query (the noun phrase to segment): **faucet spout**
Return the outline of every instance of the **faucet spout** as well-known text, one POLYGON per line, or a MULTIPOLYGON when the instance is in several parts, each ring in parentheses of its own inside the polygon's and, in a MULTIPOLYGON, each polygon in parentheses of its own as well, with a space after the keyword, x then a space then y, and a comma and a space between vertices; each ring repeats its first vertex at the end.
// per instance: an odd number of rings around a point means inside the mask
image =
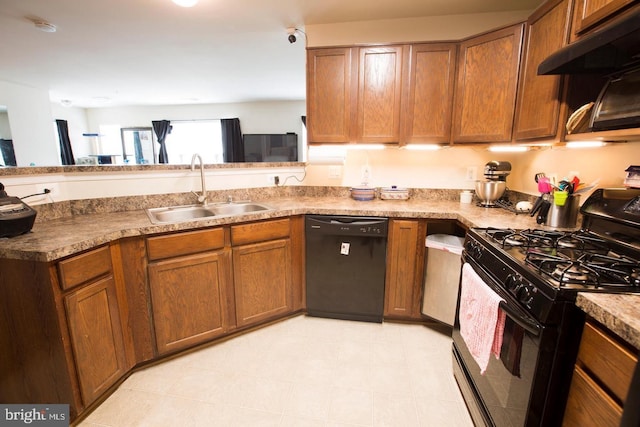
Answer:
POLYGON ((201 156, 196 152, 192 157, 191 166, 191 170, 194 171, 195 169, 195 163, 197 159, 200 165, 201 185, 201 193, 199 194, 194 191, 192 191, 198 198, 198 202, 206 206, 207 204, 207 194, 205 182, 204 168, 204 164, 201 156))

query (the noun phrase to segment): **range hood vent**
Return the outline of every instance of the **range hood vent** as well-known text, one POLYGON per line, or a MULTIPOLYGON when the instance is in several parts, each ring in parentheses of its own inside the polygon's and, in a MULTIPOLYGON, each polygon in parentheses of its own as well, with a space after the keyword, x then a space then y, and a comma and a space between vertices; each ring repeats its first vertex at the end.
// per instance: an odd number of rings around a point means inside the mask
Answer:
POLYGON ((640 61, 640 9, 620 18, 608 25, 564 47, 547 58, 538 66, 538 75, 561 74, 595 74, 606 75, 638 65, 640 61))

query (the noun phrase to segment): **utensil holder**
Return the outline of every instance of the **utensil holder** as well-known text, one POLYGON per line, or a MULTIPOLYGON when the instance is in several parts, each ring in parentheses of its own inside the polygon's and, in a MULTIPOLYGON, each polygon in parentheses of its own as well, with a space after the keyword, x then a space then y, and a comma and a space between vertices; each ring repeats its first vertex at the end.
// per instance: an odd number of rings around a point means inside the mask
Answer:
POLYGON ((572 228, 576 226, 577 219, 579 208, 579 203, 580 195, 572 194, 567 197, 564 205, 560 206, 552 202, 545 220, 545 225, 558 228, 572 228))

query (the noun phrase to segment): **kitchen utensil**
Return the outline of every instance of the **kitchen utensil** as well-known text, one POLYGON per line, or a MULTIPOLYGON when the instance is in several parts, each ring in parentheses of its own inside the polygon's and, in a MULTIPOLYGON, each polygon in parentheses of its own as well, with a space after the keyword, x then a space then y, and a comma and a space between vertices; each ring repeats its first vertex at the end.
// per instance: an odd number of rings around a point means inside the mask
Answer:
POLYGON ((567 191, 557 191, 553 193, 554 200, 554 204, 557 206, 564 206, 569 196, 569 192, 567 191))
POLYGON ((595 188, 598 184, 600 180, 600 178, 598 178, 590 184, 586 186, 582 187, 581 187, 576 191, 574 191, 574 194, 583 194, 590 191, 595 188))
POLYGON ((506 181, 485 180, 485 181, 480 180, 476 181, 475 192, 480 202, 480 205, 486 207, 495 206, 495 202, 503 195, 506 189, 506 181))
POLYGON ((533 205, 533 206, 530 211, 530 216, 532 217, 536 215, 536 214, 539 210, 542 204, 543 200, 543 195, 540 195, 536 200, 533 205))
POLYGON ((537 182, 538 184, 538 189, 540 193, 549 193, 552 191, 552 187, 549 178, 545 177, 540 177, 537 182))
POLYGON ((544 198, 539 209, 536 221, 537 224, 542 224, 546 222, 547 216, 552 204, 544 198))

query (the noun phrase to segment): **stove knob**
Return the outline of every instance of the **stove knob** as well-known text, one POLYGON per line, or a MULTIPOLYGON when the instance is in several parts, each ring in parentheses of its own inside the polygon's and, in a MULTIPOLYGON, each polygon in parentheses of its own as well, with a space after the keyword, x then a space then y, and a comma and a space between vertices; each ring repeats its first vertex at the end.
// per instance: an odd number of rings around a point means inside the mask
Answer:
POLYGON ((521 282, 521 278, 518 276, 514 274, 509 274, 506 279, 506 284, 505 282, 506 287, 509 291, 515 295, 519 286, 521 282))
POLYGON ((525 305, 526 306, 530 306, 534 298, 533 299, 534 290, 533 286, 529 284, 522 284, 521 288, 519 291, 518 297, 519 301, 525 305))

